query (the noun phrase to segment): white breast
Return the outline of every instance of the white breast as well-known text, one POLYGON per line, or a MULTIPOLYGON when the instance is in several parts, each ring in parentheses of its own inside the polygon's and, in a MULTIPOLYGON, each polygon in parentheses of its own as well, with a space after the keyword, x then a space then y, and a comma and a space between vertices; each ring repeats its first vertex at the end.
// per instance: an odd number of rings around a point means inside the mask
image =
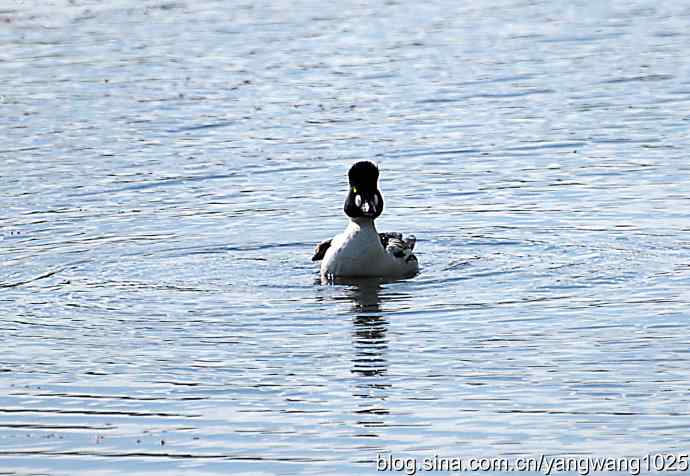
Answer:
POLYGON ((334 238, 322 261, 321 268, 321 276, 332 277, 403 277, 415 274, 418 268, 417 261, 406 262, 386 252, 382 245, 381 240, 372 220, 361 220, 359 221, 351 221, 345 231, 334 238))

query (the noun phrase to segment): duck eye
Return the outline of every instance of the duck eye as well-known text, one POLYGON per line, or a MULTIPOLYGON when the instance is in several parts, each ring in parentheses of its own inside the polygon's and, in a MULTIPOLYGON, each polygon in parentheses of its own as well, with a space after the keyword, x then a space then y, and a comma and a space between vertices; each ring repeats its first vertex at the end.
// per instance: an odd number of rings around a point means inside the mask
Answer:
POLYGON ((357 191, 356 187, 353 187, 352 189, 353 193, 357 193, 357 191))

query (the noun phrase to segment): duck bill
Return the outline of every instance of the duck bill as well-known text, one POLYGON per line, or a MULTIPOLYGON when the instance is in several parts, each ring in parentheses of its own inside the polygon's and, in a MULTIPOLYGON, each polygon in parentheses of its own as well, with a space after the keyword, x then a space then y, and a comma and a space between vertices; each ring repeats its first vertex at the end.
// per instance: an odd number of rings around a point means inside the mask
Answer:
POLYGON ((368 217, 373 217, 377 216, 378 211, 375 196, 363 198, 362 203, 359 208, 363 216, 368 217))
POLYGON ((367 201, 366 201, 361 205, 360 209, 362 213, 363 216, 367 217, 371 217, 375 216, 376 212, 375 206, 374 206, 373 202, 367 201))

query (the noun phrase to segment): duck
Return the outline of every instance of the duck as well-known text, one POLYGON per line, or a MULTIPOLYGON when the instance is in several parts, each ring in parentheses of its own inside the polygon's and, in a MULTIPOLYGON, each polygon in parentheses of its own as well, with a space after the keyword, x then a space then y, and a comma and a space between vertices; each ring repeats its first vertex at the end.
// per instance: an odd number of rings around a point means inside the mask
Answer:
POLYGON ((349 221, 345 230, 333 238, 321 242, 316 246, 312 261, 321 261, 320 270, 321 276, 327 280, 338 278, 389 278, 394 279, 412 277, 419 272, 419 261, 413 252, 416 241, 414 234, 404 238, 402 233, 395 232, 379 233, 376 228, 375 221, 381 214, 384 208, 383 196, 378 188, 379 168, 370 161, 359 161, 350 167, 348 174, 349 188, 345 201, 343 210, 349 221))

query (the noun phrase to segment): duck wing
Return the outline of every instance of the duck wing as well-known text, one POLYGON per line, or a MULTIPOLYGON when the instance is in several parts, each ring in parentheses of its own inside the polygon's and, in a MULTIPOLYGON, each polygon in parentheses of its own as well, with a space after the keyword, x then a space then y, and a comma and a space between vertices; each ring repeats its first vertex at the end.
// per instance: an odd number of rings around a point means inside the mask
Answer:
POLYGON ((380 233, 379 235, 383 246, 387 252, 396 258, 406 261, 417 260, 416 256, 412 253, 416 242, 416 238, 414 235, 410 235, 403 240, 403 236, 401 233, 393 232, 386 233, 380 233))
POLYGON ((402 235, 401 233, 393 232, 389 232, 385 233, 379 233, 379 235, 383 247, 386 248, 391 240, 395 239, 400 240, 402 240, 402 235))
POLYGON ((315 251, 312 257, 312 261, 318 261, 323 259, 328 249, 330 248, 332 240, 331 239, 325 240, 321 242, 315 247, 315 251))

